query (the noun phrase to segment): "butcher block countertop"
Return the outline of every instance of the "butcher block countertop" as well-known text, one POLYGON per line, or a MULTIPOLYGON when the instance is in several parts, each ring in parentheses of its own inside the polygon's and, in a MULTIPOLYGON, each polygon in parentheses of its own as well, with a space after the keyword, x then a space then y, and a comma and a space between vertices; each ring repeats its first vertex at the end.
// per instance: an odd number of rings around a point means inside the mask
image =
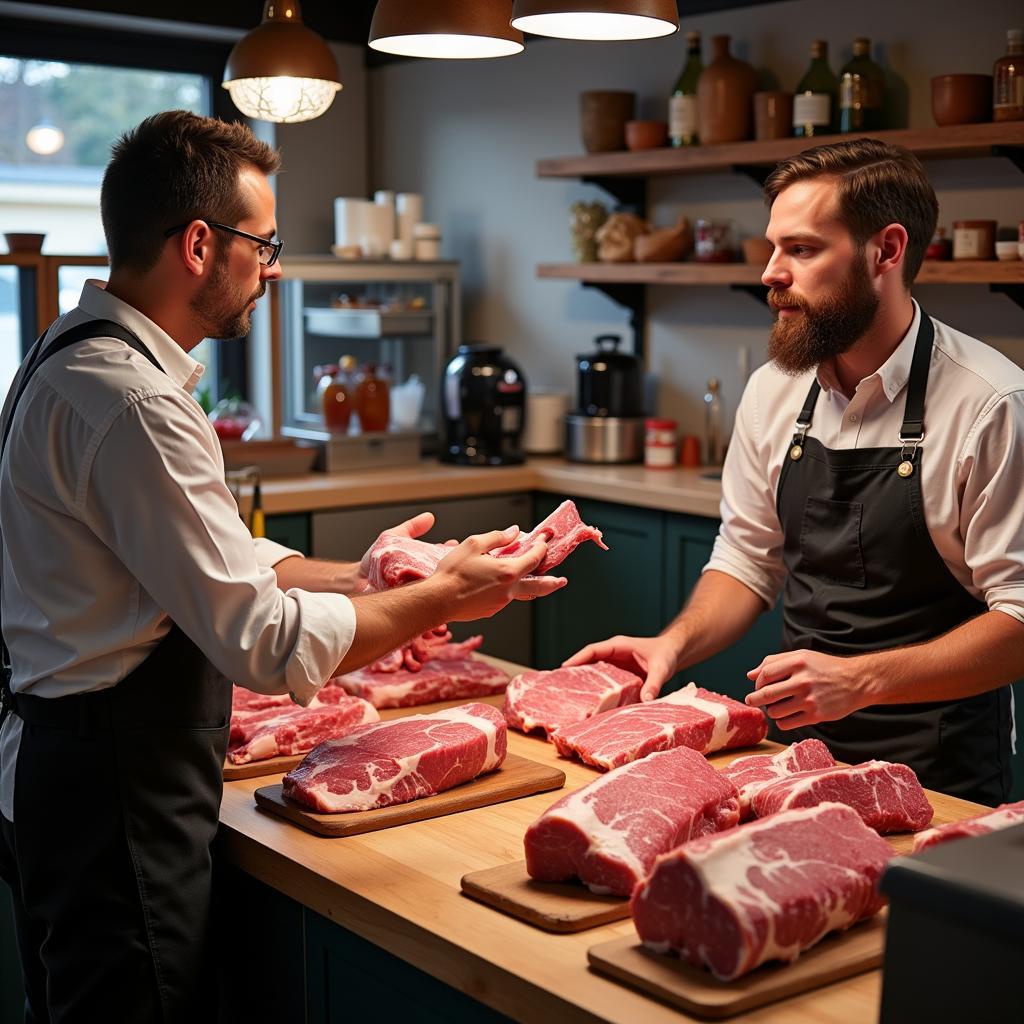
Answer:
POLYGON ((429 458, 411 466, 330 474, 314 473, 293 477, 267 478, 261 486, 263 508, 267 514, 280 514, 393 503, 471 497, 530 490, 623 503, 628 505, 718 518, 721 493, 721 481, 702 477, 708 470, 681 468, 648 470, 641 465, 599 465, 571 463, 560 457, 531 458, 525 465, 504 467, 469 467, 448 465, 429 458))
MULTIPOLYGON (((455 988, 519 1021, 596 1022, 668 1024, 692 1018, 588 969, 586 951, 595 944, 635 934, 629 919, 574 934, 544 932, 460 894, 462 875, 523 859, 523 832, 553 801, 596 778, 595 770, 558 758, 552 744, 509 730, 509 751, 561 769, 567 774, 566 789, 357 836, 337 839, 320 838, 256 809, 253 792, 280 779, 274 776, 229 782, 225 786, 221 817, 222 855, 255 878, 455 988)), ((877 1019, 882 971, 874 970, 731 1018, 744 1024, 859 1024, 877 1019)), ((981 813, 985 807, 931 793, 937 821, 954 820, 981 813)), ((712 764, 725 763, 750 749, 710 757, 712 764)), ((483 699, 500 707, 502 696, 483 699)), ((523 669, 497 661, 512 673, 523 669)))

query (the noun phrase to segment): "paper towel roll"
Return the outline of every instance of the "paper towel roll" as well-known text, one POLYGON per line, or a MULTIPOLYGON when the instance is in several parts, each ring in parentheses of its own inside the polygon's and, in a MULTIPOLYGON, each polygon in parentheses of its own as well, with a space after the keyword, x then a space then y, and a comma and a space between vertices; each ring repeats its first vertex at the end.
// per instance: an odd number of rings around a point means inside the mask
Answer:
POLYGON ((413 193, 398 193, 396 200, 396 208, 398 225, 397 230, 397 237, 412 244, 414 225, 422 221, 423 217, 423 198, 421 194, 413 193))

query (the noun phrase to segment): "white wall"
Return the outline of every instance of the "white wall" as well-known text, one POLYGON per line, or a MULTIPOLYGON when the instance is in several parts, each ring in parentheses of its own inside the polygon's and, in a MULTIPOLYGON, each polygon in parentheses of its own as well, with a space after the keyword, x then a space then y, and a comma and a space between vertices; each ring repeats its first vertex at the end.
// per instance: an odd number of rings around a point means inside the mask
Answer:
MULTIPOLYGON (((495 61, 405 61, 369 71, 369 188, 422 191, 426 197, 425 217, 443 226, 443 255, 463 261, 466 338, 502 343, 519 362, 531 383, 574 388, 574 353, 589 351, 594 335, 626 326, 626 313, 599 293, 571 283, 537 280, 536 263, 569 260, 568 208, 575 198, 609 199, 598 189, 568 180, 535 178, 536 159, 582 152, 578 128, 578 93, 592 88, 628 88, 638 93, 638 116, 664 118, 667 95, 682 63, 683 37, 611 45, 529 40, 525 54, 495 61)), ((845 6, 820 0, 791 1, 684 19, 682 28, 702 31, 707 58, 711 33, 732 33, 734 53, 754 64, 763 80, 791 90, 806 66, 811 39, 828 38, 834 71, 848 58, 853 37, 870 34, 877 57, 899 77, 913 127, 931 127, 929 78, 945 71, 988 71, 1005 46, 1005 29, 1022 21, 1019 0, 989 0, 971 7, 968 23, 959 0, 866 1, 845 6)), ((771 318, 767 309, 747 295, 722 288, 649 287, 648 366, 659 378, 657 412, 679 419, 685 432, 700 432, 704 384, 711 374, 721 377, 729 411, 734 411, 742 385, 736 359, 741 345, 753 349, 753 366, 762 361, 771 318)), ((1024 178, 1007 160, 938 161, 928 164, 942 204, 940 225, 962 217, 994 217, 1007 226, 1024 219, 1024 178)), ((763 232, 767 219, 758 188, 749 178, 721 174, 651 181, 649 214, 658 225, 671 223, 677 214, 734 218, 743 235, 763 232)), ((993 343, 1024 363, 1024 311, 983 287, 920 288, 919 299, 933 315, 993 343)))

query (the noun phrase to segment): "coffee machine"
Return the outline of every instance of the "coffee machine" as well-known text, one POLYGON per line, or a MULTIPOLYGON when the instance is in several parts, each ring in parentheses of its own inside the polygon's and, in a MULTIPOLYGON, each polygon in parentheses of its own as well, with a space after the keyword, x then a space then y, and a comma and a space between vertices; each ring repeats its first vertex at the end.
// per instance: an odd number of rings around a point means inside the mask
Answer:
POLYGON ((446 367, 441 381, 441 406, 445 433, 440 456, 442 462, 479 466, 520 464, 525 458, 521 447, 526 393, 526 382, 519 367, 497 346, 479 343, 461 345, 446 367))

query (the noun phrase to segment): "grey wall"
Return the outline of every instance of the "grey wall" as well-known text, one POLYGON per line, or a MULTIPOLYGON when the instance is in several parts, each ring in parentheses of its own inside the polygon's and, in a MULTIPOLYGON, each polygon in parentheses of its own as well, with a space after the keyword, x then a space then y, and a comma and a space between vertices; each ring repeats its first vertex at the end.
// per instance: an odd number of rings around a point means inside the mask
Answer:
MULTIPOLYGON (((569 260, 568 207, 576 198, 608 198, 596 188, 571 181, 536 179, 535 163, 538 158, 581 152, 577 112, 579 92, 594 88, 629 88, 639 95, 639 116, 665 118, 666 98, 682 61, 682 37, 610 45, 530 40, 524 55, 493 61, 405 61, 368 72, 370 176, 363 191, 381 188, 424 192, 426 218, 443 226, 443 255, 463 261, 466 338, 501 342, 519 360, 531 382, 573 389, 573 354, 587 350, 596 334, 625 327, 625 313, 601 294, 574 284, 536 279, 535 264, 569 260)), ((852 6, 813 0, 792 1, 684 19, 682 28, 702 31, 705 41, 715 32, 732 33, 734 53, 755 64, 764 82, 792 89, 806 66, 811 39, 828 38, 834 71, 847 59, 854 35, 871 35, 875 53, 895 74, 911 127, 931 127, 929 80, 934 73, 987 70, 1004 49, 1005 29, 1022 21, 1019 0, 989 0, 971 7, 968 22, 960 0, 864 1, 852 6)), ((762 361, 771 316, 751 297, 722 288, 647 288, 649 301, 648 366, 659 380, 657 412, 680 419, 684 431, 700 431, 701 398, 708 375, 721 376, 730 415, 743 386, 737 363, 740 346, 750 346, 753 366, 762 361)), ((1024 177, 1006 160, 935 161, 929 165, 942 205, 940 225, 961 217, 994 217, 1007 226, 1024 218, 1024 177)), ((650 216, 660 226, 679 215, 731 217, 744 235, 763 232, 767 219, 757 186, 749 179, 721 174, 652 181, 650 216)), ((983 287, 920 288, 918 297, 933 315, 985 339, 1024 362, 1024 311, 983 287)), ((348 170, 338 165, 331 189, 315 201, 320 216, 348 170)))

